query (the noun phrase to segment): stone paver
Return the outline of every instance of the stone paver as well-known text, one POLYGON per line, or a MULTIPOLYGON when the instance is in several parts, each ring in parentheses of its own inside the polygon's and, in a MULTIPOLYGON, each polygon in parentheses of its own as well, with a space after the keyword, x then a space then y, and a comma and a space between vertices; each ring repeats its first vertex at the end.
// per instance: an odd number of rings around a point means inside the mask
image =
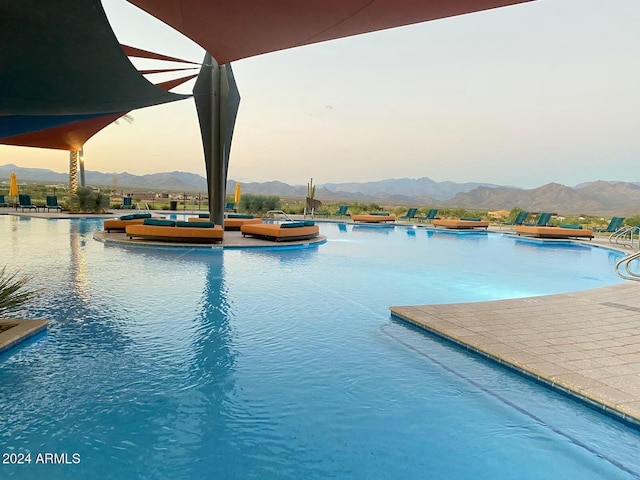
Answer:
POLYGON ((400 306, 390 307, 393 315, 506 364, 553 387, 558 388, 632 423, 640 425, 640 336, 636 333, 640 326, 640 282, 629 282, 618 285, 566 294, 498 301, 449 305, 400 306))

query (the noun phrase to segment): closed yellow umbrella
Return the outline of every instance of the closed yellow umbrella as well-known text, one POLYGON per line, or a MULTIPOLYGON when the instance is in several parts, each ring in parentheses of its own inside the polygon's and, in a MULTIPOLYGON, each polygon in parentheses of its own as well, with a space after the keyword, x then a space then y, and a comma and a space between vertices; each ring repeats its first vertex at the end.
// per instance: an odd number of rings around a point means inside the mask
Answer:
POLYGON ((240 183, 236 183, 235 191, 234 202, 236 203, 236 207, 238 203, 239 203, 241 195, 241 188, 240 183))
POLYGON ((18 187, 16 175, 15 173, 11 173, 10 175, 10 179, 9 196, 17 197, 18 195, 18 187))

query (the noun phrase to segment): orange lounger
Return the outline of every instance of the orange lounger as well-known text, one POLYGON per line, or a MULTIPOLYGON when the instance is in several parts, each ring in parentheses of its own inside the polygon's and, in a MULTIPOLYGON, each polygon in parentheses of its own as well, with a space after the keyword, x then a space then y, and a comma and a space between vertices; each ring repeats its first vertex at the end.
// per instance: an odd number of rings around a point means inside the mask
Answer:
POLYGON ((122 216, 116 219, 105 220, 104 225, 104 231, 111 232, 112 230, 125 232, 126 226, 130 225, 139 224, 143 224, 144 220, 148 218, 151 218, 151 214, 131 214, 122 216))
POLYGON ((396 219, 395 215, 378 213, 372 213, 368 214, 362 214, 352 215, 352 219, 354 222, 373 223, 394 222, 396 219))
POLYGON ((544 226, 516 226, 515 230, 518 235, 523 235, 541 238, 585 238, 592 239, 594 235, 592 230, 588 229, 562 227, 544 226))
POLYGON ((190 243, 213 243, 222 241, 224 234, 222 227, 219 225, 205 227, 194 224, 189 225, 189 222, 175 222, 167 221, 167 224, 152 224, 132 225, 126 226, 126 235, 130 238, 141 238, 154 240, 190 243), (169 224, 174 222, 174 226, 169 224))
POLYGON ((309 239, 313 238, 319 235, 319 227, 313 222, 293 222, 292 223, 252 224, 246 224, 241 227, 242 236, 252 236, 274 241, 289 241, 309 239))
POLYGON ((434 228, 439 226, 451 229, 464 229, 483 228, 487 229, 489 225, 489 221, 478 220, 460 219, 434 219, 433 222, 434 228))

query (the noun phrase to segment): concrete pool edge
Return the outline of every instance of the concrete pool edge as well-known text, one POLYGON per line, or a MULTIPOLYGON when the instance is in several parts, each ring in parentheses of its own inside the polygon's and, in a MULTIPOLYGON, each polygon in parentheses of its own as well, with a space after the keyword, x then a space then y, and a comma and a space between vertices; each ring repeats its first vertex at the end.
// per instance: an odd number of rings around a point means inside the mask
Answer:
POLYGON ((250 249, 274 249, 303 248, 315 246, 323 244, 327 242, 327 237, 322 235, 309 239, 289 241, 274 241, 251 237, 243 237, 240 231, 224 231, 224 240, 220 243, 190 243, 180 242, 158 241, 139 239, 129 239, 124 232, 114 232, 98 231, 93 234, 93 239, 107 245, 114 245, 158 248, 165 249, 170 249, 183 248, 205 250, 250 249))
POLYGON ((640 285, 632 282, 617 285, 564 294, 474 303, 390 307, 392 317, 417 327, 575 399, 632 427, 640 428, 640 317, 640 300, 634 301, 640 291, 640 285), (531 326, 529 318, 540 322, 531 326), (578 307, 591 306, 589 310, 578 307))
POLYGON ((32 320, 12 319, 0 318, 0 325, 12 325, 12 327, 5 331, 0 333, 0 354, 4 353, 14 347, 43 331, 47 328, 49 321, 44 319, 32 320))

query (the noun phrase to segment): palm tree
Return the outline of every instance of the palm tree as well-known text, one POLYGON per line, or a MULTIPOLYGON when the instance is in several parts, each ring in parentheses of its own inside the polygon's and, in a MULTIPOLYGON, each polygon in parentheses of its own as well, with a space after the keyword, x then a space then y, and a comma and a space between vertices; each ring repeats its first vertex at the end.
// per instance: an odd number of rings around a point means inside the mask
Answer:
POLYGON ((14 310, 24 303, 32 299, 36 292, 25 288, 31 277, 27 276, 18 276, 18 272, 11 273, 7 272, 7 268, 5 265, 0 271, 0 315, 8 311, 14 310))

